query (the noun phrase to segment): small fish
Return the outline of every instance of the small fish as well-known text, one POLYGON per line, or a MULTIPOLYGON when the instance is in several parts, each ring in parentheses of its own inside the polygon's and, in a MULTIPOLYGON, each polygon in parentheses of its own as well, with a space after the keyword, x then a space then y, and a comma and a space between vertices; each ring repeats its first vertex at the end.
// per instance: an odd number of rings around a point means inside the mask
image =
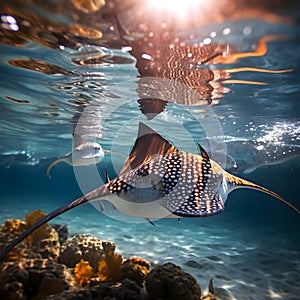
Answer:
MULTIPOLYGON (((78 134, 73 131, 73 150, 64 156, 55 160, 47 167, 46 174, 51 179, 50 173, 50 169, 51 170, 53 166, 61 162, 64 162, 71 166, 76 166, 74 167, 83 166, 88 166, 97 164, 101 162, 104 158, 105 153, 109 153, 124 156, 124 154, 118 152, 114 152, 109 150, 104 150, 99 143, 87 141, 78 134)), ((76 124, 75 129, 78 123, 74 123, 76 124)))
POLYGON ((116 209, 125 214, 144 218, 149 221, 154 218, 203 217, 213 216, 222 212, 229 192, 237 188, 249 188, 256 189, 276 197, 299 213, 299 209, 276 193, 265 188, 225 172, 215 161, 211 160, 203 148, 199 145, 201 155, 181 151, 175 147, 153 130, 141 122, 139 126, 138 136, 130 154, 121 170, 119 176, 96 189, 68 204, 51 212, 28 229, 6 248, 0 255, 0 259, 4 258, 8 252, 44 223, 69 210, 88 202, 103 200, 109 201, 116 209))
POLYGON ((104 158, 105 153, 109 153, 124 156, 124 154, 118 152, 114 152, 109 150, 104 150, 99 143, 86 141, 82 137, 77 134, 73 133, 73 145, 74 149, 64 157, 59 158, 55 160, 47 167, 46 174, 51 179, 50 173, 50 169, 51 170, 53 166, 61 162, 65 162, 69 165, 77 167, 80 166, 88 166, 97 164, 101 162, 104 158))
POLYGON ((93 142, 83 141, 82 143, 77 146, 69 153, 65 156, 57 159, 50 164, 47 168, 46 173, 49 178, 51 178, 50 174, 50 170, 51 170, 53 166, 61 162, 64 162, 72 166, 86 166, 94 164, 96 164, 102 161, 104 157, 104 151, 101 146, 101 145, 95 142, 93 142))

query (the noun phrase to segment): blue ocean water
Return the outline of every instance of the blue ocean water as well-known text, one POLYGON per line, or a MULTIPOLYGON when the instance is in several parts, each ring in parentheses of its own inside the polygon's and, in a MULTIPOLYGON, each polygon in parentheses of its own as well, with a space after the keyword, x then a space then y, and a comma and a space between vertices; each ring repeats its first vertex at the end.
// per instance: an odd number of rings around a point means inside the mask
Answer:
MULTIPOLYGON (((198 70, 211 70, 215 77, 201 81, 198 77, 193 87, 206 92, 209 85, 212 104, 207 104, 207 97, 194 102, 188 98, 175 78, 175 88, 164 76, 141 76, 137 67, 139 60, 128 52, 126 42, 117 31, 115 23, 104 20, 90 21, 87 13, 76 9, 63 13, 46 5, 32 3, 29 8, 11 0, 0 9, 1 22, 0 35, 1 40, 0 91, 1 118, 0 173, 1 183, 0 218, 1 224, 8 218, 21 218, 36 208, 48 212, 73 200, 102 183, 98 179, 87 176, 84 188, 73 167, 61 162, 51 169, 51 179, 46 176, 46 169, 51 162, 72 150, 74 132, 99 143, 106 150, 111 150, 96 167, 103 181, 106 167, 111 177, 116 176, 135 142, 139 122, 145 123, 183 151, 198 152, 196 142, 201 143, 215 160, 219 158, 222 166, 234 174, 275 191, 299 207, 300 149, 300 109, 299 94, 300 62, 299 15, 294 10, 292 22, 277 22, 255 18, 217 22, 173 31, 189 45, 225 45, 234 49, 221 55, 223 60, 193 65, 196 71, 186 77, 194 75, 198 70), (164 109, 151 118, 142 112, 142 103, 137 101, 144 95, 157 98, 156 87, 163 100, 169 101, 164 109), (233 53, 249 53, 259 55, 246 55, 226 61, 226 57, 234 57, 233 53), (267 38, 266 51, 259 52, 259 44, 267 38), (269 73, 265 71, 282 69, 282 73, 269 73), (153 77, 156 89, 152 88, 153 77), (231 159, 237 165, 232 167, 231 159)), ((140 256, 150 260, 153 265, 173 261, 195 276, 200 285, 205 289, 210 278, 214 278, 215 286, 228 291, 224 299, 299 299, 300 261, 300 219, 297 213, 276 199, 257 191, 242 189, 229 194, 224 213, 211 218, 175 219, 163 219, 155 221, 155 228, 146 222, 138 223, 110 218, 88 204, 61 215, 52 222, 68 224, 70 234, 87 233, 116 242, 118 251, 125 257, 140 256)), ((127 13, 121 13, 121 19, 130 31, 132 19, 126 19, 127 13)), ((191 87, 187 80, 185 86, 189 94, 191 87)), ((80 167, 89 175, 88 167, 80 167)), ((188 57, 176 57, 181 61, 188 57)))

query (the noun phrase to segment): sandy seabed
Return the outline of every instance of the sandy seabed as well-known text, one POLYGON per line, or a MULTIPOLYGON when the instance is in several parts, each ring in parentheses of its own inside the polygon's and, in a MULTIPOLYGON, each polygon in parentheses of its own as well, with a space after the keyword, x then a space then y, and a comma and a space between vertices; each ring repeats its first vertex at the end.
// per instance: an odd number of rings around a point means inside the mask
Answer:
MULTIPOLYGON (((51 223, 65 224, 68 226, 70 235, 79 233, 92 235, 116 243, 116 251, 122 254, 124 258, 135 256, 142 257, 150 261, 152 266, 172 262, 182 267, 187 272, 194 276, 203 290, 207 291, 209 279, 213 278, 215 289, 222 288, 223 293, 221 299, 252 300, 276 299, 293 300, 300 300, 300 245, 297 232, 287 235, 285 231, 279 232, 278 228, 249 226, 249 224, 243 226, 241 222, 220 222, 218 217, 207 219, 183 219, 180 223, 176 219, 162 220, 157 220, 154 227, 145 221, 141 223, 123 222, 112 219, 102 214, 92 206, 88 204, 60 216, 51 223)), ((32 202, 11 202, 9 206, 0 203, 1 212, 0 219, 1 224, 8 218, 17 218, 22 219, 24 215, 38 208, 46 212, 54 209, 50 202, 44 203, 38 206, 32 202)))

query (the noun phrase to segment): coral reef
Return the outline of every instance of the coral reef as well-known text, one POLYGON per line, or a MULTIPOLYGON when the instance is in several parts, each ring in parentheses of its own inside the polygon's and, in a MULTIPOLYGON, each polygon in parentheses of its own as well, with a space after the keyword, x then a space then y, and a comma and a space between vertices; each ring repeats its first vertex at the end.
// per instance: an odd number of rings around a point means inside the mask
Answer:
POLYGON ((144 259, 140 258, 133 257, 128 259, 123 262, 121 270, 122 274, 122 278, 127 278, 134 281, 141 286, 144 282, 146 275, 149 273, 150 269, 150 263, 144 259))
MULTIPOLYGON (((26 226, 25 222, 20 220, 14 219, 9 219, 1 226, 0 233, 0 252, 4 249, 6 245, 12 242, 16 237, 20 235, 26 230, 26 226)), ((25 249, 27 248, 27 244, 26 241, 24 241, 18 245, 15 249, 8 254, 7 259, 8 260, 13 260, 24 257, 25 255, 25 249)))
POLYGON ((43 258, 54 259, 56 260, 58 258, 60 251, 60 245, 58 233, 57 234, 56 230, 50 227, 48 233, 47 237, 39 241, 38 241, 32 246, 30 248, 32 252, 37 253, 43 258))
POLYGON ((99 300, 103 299, 108 300, 150 300, 149 295, 147 295, 145 291, 141 290, 135 283, 128 280, 125 280, 120 283, 106 282, 101 282, 96 286, 85 289, 68 290, 63 292, 58 295, 52 295, 45 298, 45 300, 99 300))
MULTIPOLYGON (((21 258, 50 258, 55 259, 59 256, 60 248, 59 238, 55 229, 53 229, 50 225, 46 224, 39 229, 27 238, 21 243, 12 251, 7 256, 6 260, 11 261, 21 258)), ((39 219, 45 215, 42 211, 36 210, 33 212, 25 216, 25 221, 14 219, 10 219, 5 222, 2 226, 0 230, 0 250, 3 250, 7 244, 11 242, 20 235, 28 228, 39 219)))
POLYGON ((59 237, 59 241, 61 245, 68 239, 68 227, 66 225, 60 224, 52 224, 51 227, 55 229, 57 232, 59 237))
POLYGON ((0 298, 8 300, 23 299, 32 299, 36 300, 43 299, 48 295, 53 294, 57 294, 72 287, 76 286, 75 280, 71 272, 67 267, 52 260, 46 259, 22 259, 12 262, 5 262, 1 265, 0 282, 0 298))
MULTIPOLYGON (((65 226, 56 226, 60 234, 48 224, 43 230, 20 244, 16 250, 12 251, 5 261, 0 262, 0 299, 13 300, 38 300, 42 299, 51 300, 98 300, 103 299, 108 300, 112 299, 127 300, 170 300, 219 299, 215 294, 224 294, 222 289, 214 289, 212 279, 209 284, 209 293, 201 299, 201 288, 193 277, 174 264, 170 263, 155 267, 151 270, 149 262, 142 258, 133 257, 123 260, 122 255, 115 253, 115 244, 89 235, 78 234, 66 241, 68 231, 65 226), (64 240, 63 246, 59 243, 64 240)), ((2 249, 10 242, 24 231, 33 222, 44 214, 39 211, 35 211, 25 217, 25 221, 17 220, 7 220, 2 226, 0 232, 0 249, 2 249)))
POLYGON ((79 261, 84 260, 89 262, 95 273, 98 268, 98 262, 103 259, 107 252, 114 252, 115 248, 115 244, 110 242, 104 241, 95 237, 88 235, 78 234, 73 236, 70 240, 68 240, 62 245, 60 254, 59 261, 69 267, 74 267, 79 261))
MULTIPOLYGON (((42 258, 51 258, 56 259, 59 255, 60 249, 60 245, 58 233, 48 224, 44 224, 30 235, 26 239, 29 245, 32 252, 40 254, 42 258)), ((33 224, 42 218, 47 214, 39 210, 34 210, 33 212, 25 216, 25 220, 26 228, 30 228, 33 224)))
POLYGON ((26 223, 23 221, 16 219, 8 219, 1 227, 0 231, 4 233, 10 233, 13 235, 17 235, 23 232, 26 228, 26 223))
POLYGON ((172 263, 168 263, 156 267, 147 275, 146 280, 146 288, 151 297, 151 299, 180 300, 184 299, 189 300, 199 300, 201 296, 201 289, 196 280, 189 274, 185 272, 178 266, 172 263))

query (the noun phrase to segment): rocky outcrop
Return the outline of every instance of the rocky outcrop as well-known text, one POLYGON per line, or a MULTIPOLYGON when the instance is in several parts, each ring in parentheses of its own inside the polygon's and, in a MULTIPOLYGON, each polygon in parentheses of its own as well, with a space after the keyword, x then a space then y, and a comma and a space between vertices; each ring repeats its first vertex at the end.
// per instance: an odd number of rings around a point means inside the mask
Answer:
POLYGON ((103 259, 105 254, 109 252, 114 252, 115 248, 115 244, 111 242, 105 241, 95 237, 88 235, 78 234, 73 236, 70 240, 68 240, 63 244, 61 248, 61 252, 59 258, 59 262, 64 264, 69 267, 74 267, 81 260, 88 261, 93 268, 94 271, 97 271, 98 266, 98 262, 103 259))
POLYGON ((146 276, 150 271, 150 263, 146 260, 145 259, 132 257, 124 261, 121 268, 122 276, 122 278, 127 278, 134 281, 139 285, 142 286, 144 282, 146 276))
MULTIPOLYGON (((214 289, 212 279, 209 284, 209 293, 201 299, 201 289, 195 279, 175 264, 169 263, 150 269, 150 264, 146 259, 133 257, 124 260, 121 254, 115 253, 115 244, 89 235, 79 234, 64 242, 62 247, 60 241, 67 239, 68 231, 65 226, 59 227, 55 226, 59 232, 48 224, 42 230, 21 243, 7 255, 6 260, 0 262, 0 299, 11 300, 40 300, 44 299, 51 300, 98 300, 103 299, 108 300, 112 299, 125 300, 194 300, 205 299, 216 300, 220 294, 225 299, 223 290, 214 289)), ((4 248, 26 229, 33 221, 41 215, 41 211, 36 211, 26 216, 26 222, 19 220, 7 220, 0 229, 0 250, 4 248)))
POLYGON ((52 260, 46 259, 20 259, 13 262, 4 262, 1 266, 0 283, 0 299, 12 300, 23 299, 32 299, 36 300, 43 299, 48 295, 57 294, 76 286, 76 284, 71 272, 67 267, 52 260))
MULTIPOLYGON (((59 255, 60 249, 60 245, 58 233, 49 225, 46 230, 39 236, 34 239, 26 239, 20 243, 17 247, 10 252, 7 257, 7 260, 14 260, 20 258, 42 258, 57 259, 59 255)), ((23 233, 28 227, 25 221, 14 219, 8 219, 2 226, 0 232, 0 252, 10 243, 23 233)))
POLYGON ((67 225, 61 224, 52 224, 51 227, 55 229, 57 232, 59 237, 59 241, 61 245, 68 239, 68 229, 67 225))
POLYGON ((120 283, 116 283, 106 282, 98 283, 97 286, 91 287, 86 289, 72 290, 67 291, 63 292, 58 295, 52 295, 45 298, 45 300, 97 300, 101 299, 110 300, 151 300, 148 294, 139 287, 136 283, 127 279, 120 283))
MULTIPOLYGON (((0 251, 4 250, 5 247, 16 239, 16 237, 22 234, 26 229, 26 224, 24 221, 16 219, 9 219, 1 226, 0 233, 0 251)), ((14 259, 15 259, 28 255, 25 253, 28 246, 28 245, 25 239, 7 255, 7 258, 14 259)))
POLYGON ((193 276, 185 272, 178 266, 172 263, 168 263, 156 267, 147 275, 146 280, 146 288, 151 297, 152 300, 158 299, 171 300, 199 300, 201 297, 201 289, 197 282, 193 276))
POLYGON ((36 244, 31 246, 30 248, 32 252, 40 254, 42 258, 54 259, 55 260, 59 257, 60 251, 60 247, 59 236, 56 230, 52 228, 49 228, 49 231, 47 237, 41 240, 36 242, 36 244))

